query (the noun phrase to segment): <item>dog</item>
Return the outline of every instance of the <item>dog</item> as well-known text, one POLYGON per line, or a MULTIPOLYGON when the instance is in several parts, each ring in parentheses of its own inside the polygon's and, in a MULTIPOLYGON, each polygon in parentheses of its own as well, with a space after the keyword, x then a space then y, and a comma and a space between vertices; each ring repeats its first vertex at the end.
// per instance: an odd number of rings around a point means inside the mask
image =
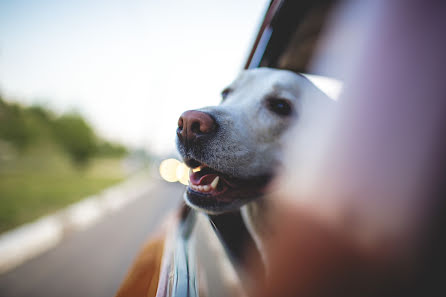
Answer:
POLYGON ((305 106, 313 106, 309 110, 314 110, 332 100, 315 86, 304 76, 291 71, 266 68, 258 68, 244 71, 221 93, 222 99, 219 105, 184 112, 179 119, 177 131, 177 148, 184 162, 193 170, 190 175, 190 183, 185 192, 185 201, 192 208, 210 214, 218 214, 234 211, 246 204, 263 196, 275 172, 283 162, 281 151, 286 139, 286 131, 293 125, 303 121, 311 115, 306 114, 305 106))
POLYGON ((268 68, 258 68, 243 71, 221 94, 222 99, 219 105, 184 112, 178 120, 177 137, 177 149, 186 165, 191 168, 190 183, 185 192, 184 199, 190 207, 206 214, 215 215, 242 210, 243 219, 258 248, 262 252, 263 219, 267 210, 262 198, 271 190, 271 181, 283 163, 282 148, 287 141, 287 132, 292 126, 300 125, 304 128, 310 126, 315 114, 332 105, 333 100, 311 83, 305 76, 291 71, 268 68))

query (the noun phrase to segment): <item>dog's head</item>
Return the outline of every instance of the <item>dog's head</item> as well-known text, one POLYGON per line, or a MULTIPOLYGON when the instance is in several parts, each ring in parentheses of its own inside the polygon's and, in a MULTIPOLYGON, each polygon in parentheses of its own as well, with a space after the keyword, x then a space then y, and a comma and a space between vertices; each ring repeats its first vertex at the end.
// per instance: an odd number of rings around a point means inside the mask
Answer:
POLYGON ((277 167, 281 162, 281 148, 284 138, 284 133, 293 122, 298 122, 302 115, 302 107, 306 100, 330 100, 304 77, 290 71, 265 68, 243 71, 235 81, 222 92, 222 101, 220 105, 184 112, 179 119, 177 133, 177 148, 186 164, 194 169, 190 176, 190 184, 187 188, 185 195, 186 202, 192 207, 210 213, 219 213, 236 210, 245 203, 263 195, 266 187, 277 167))

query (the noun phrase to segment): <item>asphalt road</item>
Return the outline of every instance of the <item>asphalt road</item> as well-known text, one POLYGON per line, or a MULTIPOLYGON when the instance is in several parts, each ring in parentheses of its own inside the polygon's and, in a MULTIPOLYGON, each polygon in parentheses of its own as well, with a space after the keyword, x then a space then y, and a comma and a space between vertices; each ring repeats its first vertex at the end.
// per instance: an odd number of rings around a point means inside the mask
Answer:
POLYGON ((132 262, 142 245, 157 228, 165 216, 179 205, 184 187, 178 183, 172 184, 164 182, 159 182, 140 198, 133 201, 114 214, 109 215, 88 229, 68 235, 58 246, 12 270, 0 276, 0 297, 74 297, 108 297, 113 296, 132 262))

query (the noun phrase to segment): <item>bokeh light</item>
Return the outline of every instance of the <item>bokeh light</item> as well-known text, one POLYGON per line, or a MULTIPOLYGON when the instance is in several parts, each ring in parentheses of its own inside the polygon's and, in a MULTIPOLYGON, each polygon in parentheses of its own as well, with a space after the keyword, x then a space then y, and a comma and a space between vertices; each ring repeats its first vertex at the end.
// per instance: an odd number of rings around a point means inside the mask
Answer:
POLYGON ((189 183, 189 173, 190 169, 183 163, 181 163, 177 166, 176 171, 176 175, 179 182, 185 185, 188 185, 189 183))
POLYGON ((160 165, 159 170, 160 175, 165 181, 172 182, 179 182, 187 186, 189 182, 189 168, 183 163, 173 158, 171 158, 162 161, 160 165))
POLYGON ((171 158, 172 159, 167 159, 162 161, 159 168, 159 172, 161 177, 165 180, 169 182, 176 182, 178 181, 177 174, 177 167, 178 167, 180 163, 178 160, 171 158))

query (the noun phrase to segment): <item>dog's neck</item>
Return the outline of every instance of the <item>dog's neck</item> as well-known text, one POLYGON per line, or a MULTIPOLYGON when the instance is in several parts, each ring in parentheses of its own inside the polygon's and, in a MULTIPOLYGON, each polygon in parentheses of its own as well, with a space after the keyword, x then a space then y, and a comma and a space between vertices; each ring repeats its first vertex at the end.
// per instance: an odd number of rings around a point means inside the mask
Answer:
POLYGON ((241 214, 246 227, 249 233, 253 239, 257 248, 259 251, 262 259, 265 264, 267 263, 265 256, 265 237, 269 235, 267 235, 269 228, 267 223, 265 205, 264 199, 252 202, 246 205, 241 208, 241 214))
POLYGON ((239 211, 218 215, 210 215, 209 218, 215 230, 225 245, 226 249, 234 260, 243 266, 249 261, 262 261, 267 267, 267 260, 265 254, 264 242, 267 237, 270 230, 266 221, 266 211, 265 202, 260 199, 243 206, 239 211), (250 255, 247 257, 245 253, 248 249, 250 255))

